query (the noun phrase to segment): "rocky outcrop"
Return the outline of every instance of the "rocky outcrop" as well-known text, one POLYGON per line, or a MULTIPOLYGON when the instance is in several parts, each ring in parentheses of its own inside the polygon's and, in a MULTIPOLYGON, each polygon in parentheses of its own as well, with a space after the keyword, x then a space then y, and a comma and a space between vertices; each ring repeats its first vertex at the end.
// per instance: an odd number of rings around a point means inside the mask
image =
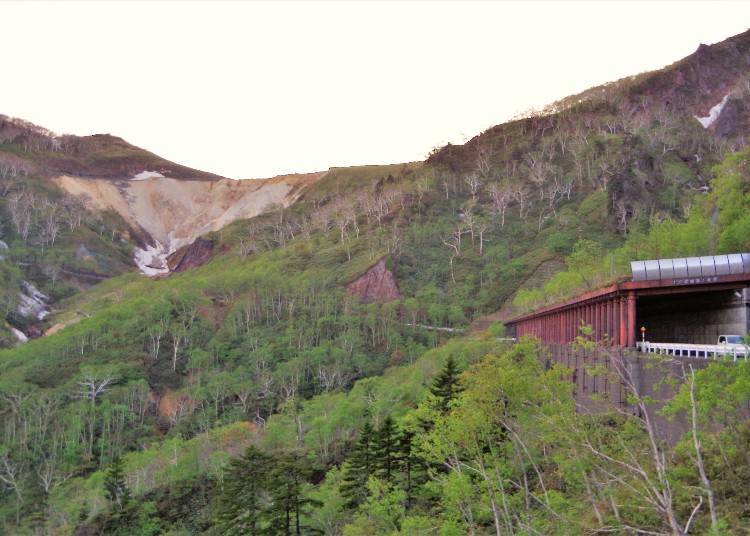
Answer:
POLYGON ((203 265, 210 260, 213 254, 214 246, 214 241, 199 237, 189 245, 180 249, 168 257, 167 261, 170 272, 180 272, 203 265))
POLYGON ((16 310, 17 314, 26 319, 39 321, 44 319, 49 313, 49 297, 40 291, 32 284, 27 281, 21 281, 21 287, 22 291, 19 295, 19 301, 16 310))
MULTIPOLYGON (((741 93, 750 65, 750 30, 719 43, 708 45, 703 44, 692 54, 662 69, 594 87, 549 106, 548 111, 559 110, 590 100, 595 103, 605 96, 608 107, 614 104, 629 115, 644 112, 659 114, 665 112, 695 116, 705 126, 711 126, 720 137, 743 137, 744 114, 738 108, 739 102, 724 101, 727 95, 741 93), (720 106, 723 101, 727 109, 722 110, 720 106)), ((461 146, 449 144, 429 155, 428 163, 443 166, 456 172, 475 170, 479 151, 495 146, 498 139, 520 135, 526 136, 529 131, 543 132, 554 125, 560 116, 542 113, 492 127, 461 146)))
POLYGON ((295 201, 306 187, 322 178, 325 172, 281 176, 269 179, 247 180, 207 180, 175 179, 144 172, 131 180, 116 180, 78 177, 63 175, 52 179, 59 187, 70 194, 85 197, 89 208, 100 210, 114 210, 128 223, 142 246, 134 251, 134 261, 144 274, 152 276, 168 274, 167 258, 181 248, 190 244, 203 234, 220 229, 236 220, 254 217, 276 206, 287 206, 295 201))
MULTIPOLYGON (((133 253, 133 261, 143 274, 160 277, 169 273, 168 257, 206 233, 220 229, 236 220, 251 218, 275 207, 285 207, 296 201, 306 187, 322 178, 327 172, 283 175, 267 179, 247 180, 234 180, 176 164, 133 145, 120 138, 106 134, 87 136, 60 135, 23 120, 0 115, 0 144, 16 144, 24 149, 23 157, 4 152, 0 157, 0 171, 21 175, 38 174, 49 178, 66 193, 83 198, 87 209, 116 212, 130 227, 130 236, 138 244, 133 253)), ((84 246, 77 251, 77 256, 87 258, 89 253, 84 246)))
POLYGON ((29 338, 35 338, 43 335, 42 322, 50 313, 50 298, 45 294, 38 290, 34 285, 25 280, 21 282, 21 290, 18 295, 18 300, 15 309, 8 314, 7 319, 13 329, 13 333, 20 342, 24 342, 29 338))
POLYGON ((358 297, 360 301, 367 303, 376 302, 387 302, 401 298, 396 280, 394 275, 386 266, 385 258, 381 258, 376 264, 371 267, 362 275, 347 285, 346 289, 349 294, 358 297))
POLYGON ((726 103, 714 124, 714 132, 719 136, 723 138, 733 138, 737 136, 744 135, 750 130, 750 104, 746 99, 730 97, 726 103))

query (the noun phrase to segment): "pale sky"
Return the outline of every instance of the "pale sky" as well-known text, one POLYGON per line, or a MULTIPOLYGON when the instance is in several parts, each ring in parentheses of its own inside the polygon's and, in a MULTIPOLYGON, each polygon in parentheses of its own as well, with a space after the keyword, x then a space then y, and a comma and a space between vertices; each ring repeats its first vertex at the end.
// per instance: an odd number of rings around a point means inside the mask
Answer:
POLYGON ((422 160, 433 146, 461 142, 523 110, 545 104, 600 83, 664 66, 693 52, 700 43, 714 43, 746 30, 750 22, 750 2, 516 3, 382 2, 320 3, 164 2, 0 3, 0 113, 26 119, 58 132, 76 134, 111 133, 178 163, 235 178, 265 177, 283 173, 321 170, 336 166, 422 160))

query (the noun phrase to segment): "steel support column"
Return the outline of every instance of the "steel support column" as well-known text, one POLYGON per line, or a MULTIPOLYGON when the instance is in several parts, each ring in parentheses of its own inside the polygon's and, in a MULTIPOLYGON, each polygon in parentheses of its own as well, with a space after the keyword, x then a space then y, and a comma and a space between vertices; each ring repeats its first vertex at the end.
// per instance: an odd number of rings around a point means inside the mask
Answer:
POLYGON ((635 293, 631 291, 627 296, 627 347, 634 347, 636 342, 636 298, 635 293))

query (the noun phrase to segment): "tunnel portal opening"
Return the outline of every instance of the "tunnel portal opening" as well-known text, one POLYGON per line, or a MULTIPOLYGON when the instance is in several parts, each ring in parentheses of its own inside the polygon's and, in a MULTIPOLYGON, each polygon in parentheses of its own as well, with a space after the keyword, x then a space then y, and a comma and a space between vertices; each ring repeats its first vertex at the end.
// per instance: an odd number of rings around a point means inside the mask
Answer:
MULTIPOLYGON (((694 292, 679 294, 666 294, 650 296, 639 296, 637 301, 636 316, 636 329, 646 328, 645 341, 657 343, 675 343, 716 345, 720 335, 745 335, 750 328, 750 293, 746 287, 737 289, 694 292)), ((642 340, 640 330, 637 334, 637 340, 642 340)))

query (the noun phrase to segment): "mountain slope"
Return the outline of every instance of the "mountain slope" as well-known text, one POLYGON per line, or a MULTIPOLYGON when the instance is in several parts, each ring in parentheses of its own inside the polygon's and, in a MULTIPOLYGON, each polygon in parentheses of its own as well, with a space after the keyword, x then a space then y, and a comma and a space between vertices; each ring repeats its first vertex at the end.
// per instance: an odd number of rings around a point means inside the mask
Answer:
POLYGON ((324 172, 301 175, 288 175, 265 180, 243 180, 220 179, 211 181, 162 177, 149 177, 137 180, 117 181, 101 178, 86 178, 61 175, 52 179, 55 184, 71 195, 87 197, 89 208, 100 210, 113 210, 133 228, 142 231, 144 245, 135 250, 134 258, 140 270, 147 275, 168 274, 167 257, 182 247, 188 245, 201 235, 218 230, 236 220, 251 218, 274 206, 287 206, 295 201, 305 187, 322 177, 324 172))
POLYGON ((7 250, 8 262, 0 282, 3 315, 8 321, 0 324, 0 346, 38 336, 50 327, 47 317, 59 300, 114 275, 136 269, 148 275, 169 274, 168 257, 203 234, 217 230, 238 219, 253 217, 272 207, 290 205, 305 187, 319 179, 324 173, 285 176, 266 180, 235 181, 173 163, 110 135, 79 136, 59 135, 22 120, 0 116, 0 245, 7 250))
POLYGON ((63 174, 86 177, 95 177, 113 179, 129 179, 145 171, 149 171, 173 178, 186 178, 208 180, 217 180, 222 177, 214 174, 196 170, 174 163, 128 143, 120 138, 107 134, 98 134, 89 136, 59 135, 41 127, 20 119, 0 115, 0 145, 2 153, 11 153, 24 160, 38 173, 51 176, 63 174))
MULTIPOLYGON (((6 532, 33 531, 64 533, 118 519, 101 486, 103 473, 118 456, 126 458, 124 479, 144 505, 133 524, 158 519, 164 531, 218 532, 211 515, 218 468, 235 447, 260 440, 270 452, 298 450, 315 465, 317 492, 336 494, 328 487, 367 413, 382 419, 391 406, 414 406, 445 353, 473 362, 498 345, 461 341, 429 353, 479 317, 509 306, 521 288, 540 285, 575 266, 613 278, 631 258, 697 246, 680 238, 689 235, 707 249, 725 247, 718 240, 733 225, 725 220, 746 210, 730 200, 744 199, 745 153, 730 154, 745 143, 740 121, 719 132, 726 110, 749 102, 743 86, 747 33, 661 70, 588 92, 543 113, 494 127, 462 146, 446 146, 422 163, 334 168, 325 173, 236 184, 213 178, 134 176, 159 169, 107 163, 128 173, 76 176, 52 165, 48 151, 14 142, 0 146, 17 170, 12 187, 17 193, 33 183, 57 196, 87 194, 88 214, 106 214, 122 233, 122 249, 183 245, 209 229, 195 249, 205 263, 161 279, 123 272, 82 292, 65 294, 45 324, 58 324, 54 334, 0 353, 0 410, 4 425, 1 458, 20 477, 0 490, 0 511, 6 532), (166 503, 192 504, 209 520, 186 528, 178 518, 148 511, 149 499, 164 492, 166 503), (733 93, 709 129, 695 118, 722 99, 728 87, 733 93), (52 425, 40 429, 30 426, 41 407, 52 425), (707 228, 706 236, 685 232, 684 221, 707 228), (160 487, 156 476, 169 471, 170 488, 160 487), (390 368, 387 386, 370 378, 390 368), (672 83, 685 80, 677 93, 672 83), (388 284, 368 285, 372 278, 388 284)), ((23 238, 14 224, 3 229, 13 251, 50 249, 41 232, 23 238)), ((339 528, 356 517, 353 509, 342 506, 330 514, 339 528)), ((429 507, 415 500, 420 516, 432 518, 429 507)), ((0 267, 15 271, 19 266, 3 260, 0 267)), ((11 210, 10 198, 4 197, 0 208, 11 210)), ((456 514, 457 529, 453 533, 467 532, 456 514)), ((66 236, 72 246, 80 237, 72 232, 66 236)), ((492 522, 479 518, 482 530, 492 522)))

